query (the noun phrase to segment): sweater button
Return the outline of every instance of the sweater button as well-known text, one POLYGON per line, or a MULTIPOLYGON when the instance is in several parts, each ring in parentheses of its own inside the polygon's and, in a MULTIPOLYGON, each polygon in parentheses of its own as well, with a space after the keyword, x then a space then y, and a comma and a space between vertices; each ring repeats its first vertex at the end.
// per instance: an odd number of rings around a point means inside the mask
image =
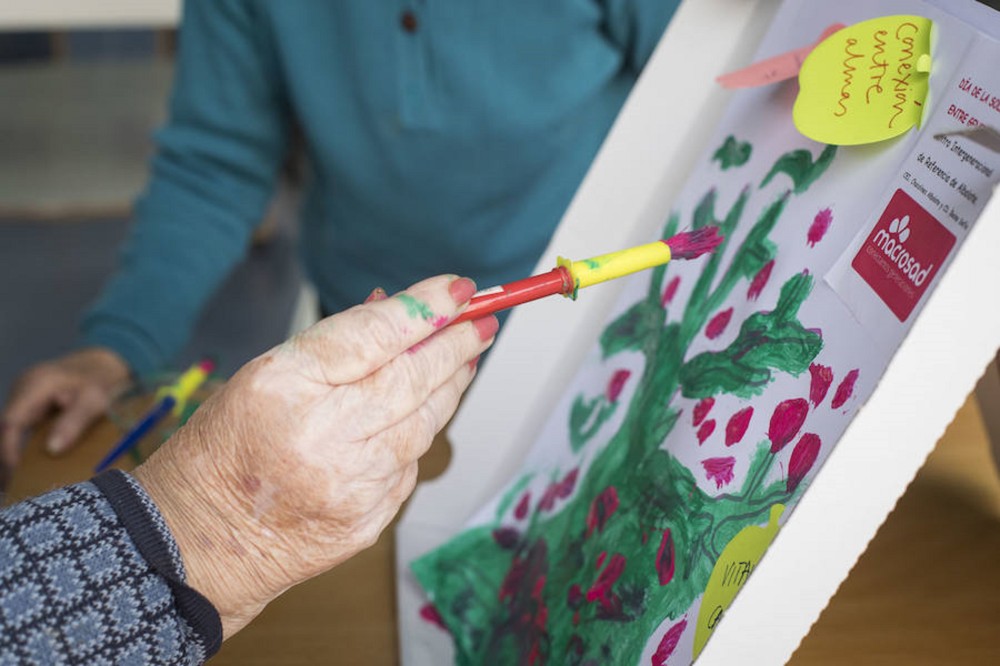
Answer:
POLYGON ((416 16, 412 10, 405 10, 400 17, 400 23, 403 30, 408 33, 412 34, 416 32, 418 28, 418 21, 416 16))

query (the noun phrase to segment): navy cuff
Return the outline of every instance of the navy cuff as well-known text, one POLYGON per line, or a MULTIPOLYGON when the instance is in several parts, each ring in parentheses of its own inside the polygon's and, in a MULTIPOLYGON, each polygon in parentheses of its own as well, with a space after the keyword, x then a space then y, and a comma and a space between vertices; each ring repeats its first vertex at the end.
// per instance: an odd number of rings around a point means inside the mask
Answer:
POLYGON ((174 540, 155 505, 139 484, 128 475, 118 469, 111 469, 93 478, 92 482, 105 496, 138 550, 154 572, 165 579, 172 590, 178 610, 200 639, 205 649, 207 658, 217 653, 221 646, 223 636, 220 616, 215 608, 206 597, 186 584, 182 560, 174 540))

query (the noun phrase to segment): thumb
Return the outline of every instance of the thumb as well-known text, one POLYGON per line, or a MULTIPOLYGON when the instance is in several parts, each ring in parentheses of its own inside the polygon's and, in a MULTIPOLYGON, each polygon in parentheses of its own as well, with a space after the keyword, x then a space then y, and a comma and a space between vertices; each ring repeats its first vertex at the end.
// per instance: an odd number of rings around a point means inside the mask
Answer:
POLYGON ((94 386, 88 386, 76 393, 65 405, 63 411, 54 423, 50 431, 46 446, 47 451, 51 454, 56 455, 62 454, 76 444, 83 431, 108 409, 111 399, 108 393, 94 386))

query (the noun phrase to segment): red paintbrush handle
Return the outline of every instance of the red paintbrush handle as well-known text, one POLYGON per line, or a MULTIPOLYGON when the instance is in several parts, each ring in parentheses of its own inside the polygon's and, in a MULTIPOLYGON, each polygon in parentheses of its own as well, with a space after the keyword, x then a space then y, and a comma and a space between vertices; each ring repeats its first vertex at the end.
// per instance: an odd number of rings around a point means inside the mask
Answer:
POLYGON ((551 295, 572 293, 573 282, 568 270, 563 267, 557 267, 552 271, 481 291, 473 296, 467 309, 455 319, 452 323, 478 319, 511 307, 551 295))

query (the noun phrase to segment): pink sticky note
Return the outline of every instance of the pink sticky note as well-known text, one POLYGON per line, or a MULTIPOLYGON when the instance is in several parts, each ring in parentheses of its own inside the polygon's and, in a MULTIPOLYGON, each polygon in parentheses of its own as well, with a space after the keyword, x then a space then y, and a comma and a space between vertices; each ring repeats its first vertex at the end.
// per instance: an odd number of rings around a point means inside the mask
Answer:
POLYGON ((768 58, 742 69, 719 76, 716 81, 725 88, 733 89, 757 87, 793 78, 797 76, 805 59, 814 48, 828 37, 846 26, 838 23, 831 25, 825 29, 818 40, 812 44, 768 58))

